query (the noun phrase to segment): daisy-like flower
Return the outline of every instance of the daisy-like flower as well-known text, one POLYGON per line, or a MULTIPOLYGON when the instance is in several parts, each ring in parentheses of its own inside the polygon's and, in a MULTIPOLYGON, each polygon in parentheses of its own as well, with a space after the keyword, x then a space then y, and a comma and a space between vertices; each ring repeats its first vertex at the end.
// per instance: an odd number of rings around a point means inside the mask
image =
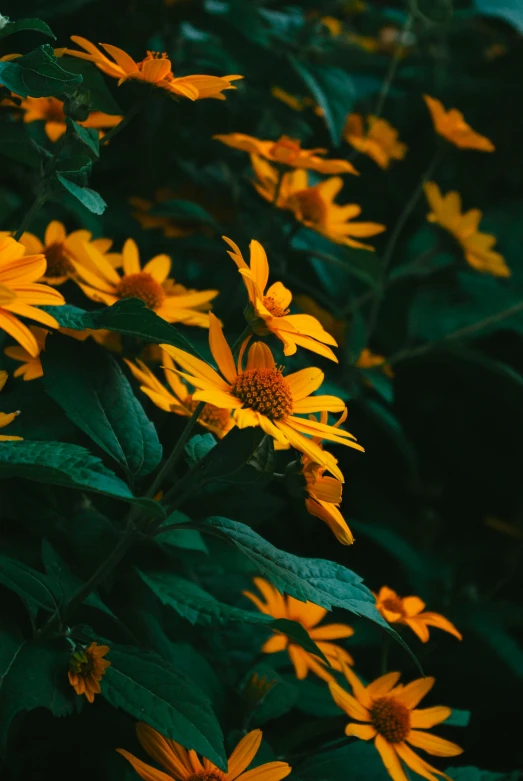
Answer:
POLYGON ((91 244, 84 245, 91 263, 89 267, 77 262, 73 262, 76 273, 75 280, 87 296, 94 301, 102 302, 109 306, 122 299, 131 298, 138 298, 167 322, 181 322, 187 325, 208 327, 208 311, 212 301, 219 293, 215 290, 196 291, 188 289, 168 278, 171 267, 171 260, 169 256, 162 254, 155 256, 142 269, 137 245, 131 238, 125 242, 122 252, 123 275, 119 274, 99 249, 91 244))
POLYGON ((230 75, 222 77, 201 74, 191 75, 176 78, 172 72, 172 64, 166 53, 148 51, 146 56, 141 62, 136 62, 124 50, 109 44, 99 44, 112 59, 108 57, 92 43, 80 36, 71 36, 71 40, 86 51, 66 49, 66 54, 93 62, 103 73, 118 80, 118 86, 131 79, 146 83, 165 90, 176 96, 185 97, 193 101, 206 98, 224 99, 223 91, 236 88, 230 82, 244 78, 239 75, 230 75))
MULTIPOLYGON (((318 626, 329 611, 311 602, 301 602, 287 595, 283 595, 265 579, 257 577, 254 582, 264 599, 248 591, 242 593, 251 600, 261 612, 276 619, 288 619, 300 623, 328 660, 332 668, 338 671, 342 670, 341 663, 353 664, 352 657, 340 646, 329 641, 353 636, 354 631, 350 626, 342 624, 331 624, 318 626)), ((326 681, 334 681, 327 665, 322 659, 303 649, 283 633, 275 632, 260 649, 265 653, 274 653, 286 650, 294 667, 297 678, 301 680, 307 677, 309 671, 326 681)))
POLYGON ((349 114, 344 127, 343 136, 348 143, 361 153, 369 156, 383 169, 388 169, 392 160, 401 160, 405 157, 407 150, 407 145, 398 140, 398 131, 384 119, 370 115, 366 117, 367 128, 365 130, 363 116, 356 114, 349 114))
MULTIPOLYGON (((2 429, 10 424, 20 413, 20 411, 16 411, 12 413, 6 413, 0 412, 0 429, 2 429)), ((2 390, 8 378, 8 375, 6 371, 0 369, 0 391, 2 390)), ((6 435, 0 434, 0 441, 19 441, 23 439, 18 436, 6 435)))
POLYGON ((269 267, 266 253, 262 245, 256 240, 250 241, 250 265, 246 263, 238 246, 230 239, 224 236, 223 238, 232 249, 228 253, 239 269, 249 296, 249 305, 245 312, 246 318, 254 333, 261 336, 272 333, 283 342, 285 356, 296 354, 298 345, 337 362, 337 358, 328 345, 338 346, 335 340, 314 317, 306 314, 289 314, 289 309, 292 299, 292 293, 280 282, 275 282, 268 288, 269 267))
POLYGON ((73 231, 68 234, 62 222, 53 219, 48 225, 45 232, 43 243, 38 237, 31 233, 25 232, 20 239, 20 243, 26 248, 26 253, 30 255, 37 254, 43 254, 47 262, 47 268, 42 280, 51 285, 61 285, 75 273, 74 261, 90 266, 90 259, 85 249, 85 244, 89 243, 97 249, 114 265, 119 264, 119 256, 115 253, 108 253, 113 243, 109 238, 92 239, 92 235, 89 231, 82 229, 73 231))
POLYGON ((422 95, 431 114, 435 130, 440 135, 459 148, 464 149, 472 149, 487 152, 491 152, 495 151, 495 147, 491 140, 473 130, 470 125, 466 122, 462 113, 456 109, 451 109, 446 111, 442 103, 438 100, 428 95, 422 95))
POLYGON ((139 722, 136 726, 136 731, 139 742, 150 757, 164 768, 163 772, 147 764, 125 750, 117 749, 118 753, 128 760, 140 777, 146 781, 200 781, 280 781, 291 773, 292 768, 286 762, 276 761, 262 764, 251 770, 247 770, 257 753, 262 741, 262 732, 258 729, 250 732, 242 738, 228 759, 228 768, 226 774, 206 758, 200 759, 193 749, 188 750, 173 740, 165 738, 150 726, 139 722))
MULTIPOLYGON (((308 455, 302 455, 302 473, 306 483, 306 488, 308 496, 305 502, 307 510, 310 514, 325 522, 341 544, 349 545, 355 541, 352 533, 339 509, 342 498, 343 483, 338 478, 325 475, 325 467, 315 462, 308 455)), ((333 427, 338 428, 345 420, 347 416, 346 409, 333 427)), ((320 412, 320 423, 326 425, 328 417, 327 412, 320 412)), ((313 441, 323 450, 321 437, 314 437, 313 441)), ((310 416, 310 419, 316 422, 315 416, 310 416)))
POLYGON ((483 214, 479 209, 471 209, 465 213, 461 211, 462 205, 459 193, 452 191, 443 196, 436 182, 427 182, 424 186, 426 196, 432 211, 426 216, 429 222, 436 223, 453 235, 463 249, 465 257, 470 266, 483 273, 488 273, 495 276, 506 277, 510 276, 511 272, 502 255, 493 249, 497 239, 492 235, 480 232, 478 228, 483 214))
POLYGON ((429 677, 416 680, 405 686, 397 684, 401 673, 392 672, 380 677, 365 687, 351 669, 344 663, 343 672, 353 691, 353 696, 334 681, 328 684, 335 703, 351 718, 358 722, 349 722, 345 729, 346 735, 356 737, 367 741, 372 739, 390 776, 396 781, 408 781, 401 762, 403 762, 416 773, 431 781, 438 775, 451 781, 448 776, 426 762, 410 748, 409 744, 436 756, 455 756, 462 753, 462 749, 454 743, 424 731, 448 719, 452 709, 442 706, 420 709, 415 708, 433 686, 436 679, 429 677))
POLYGON ((18 319, 17 315, 33 320, 51 328, 58 328, 58 323, 54 317, 36 307, 40 305, 56 306, 66 304, 63 296, 57 291, 47 285, 34 284, 46 274, 47 261, 43 254, 35 254, 25 255, 25 246, 4 234, 0 239, 0 328, 6 332, 13 338, 33 357, 38 355, 39 347, 36 338, 29 328, 18 319))
POLYGON ((327 160, 319 156, 327 154, 328 150, 320 148, 308 150, 302 149, 300 140, 283 135, 276 141, 258 139, 252 136, 239 133, 232 133, 223 135, 216 135, 212 137, 230 147, 260 156, 268 161, 293 168, 313 170, 325 174, 351 173, 358 174, 353 165, 345 160, 327 160))
POLYGON ((324 466, 342 481, 343 476, 334 457, 320 448, 310 437, 319 437, 363 451, 350 433, 328 425, 305 419, 299 415, 322 411, 343 412, 346 406, 341 399, 328 395, 310 396, 323 383, 324 375, 320 369, 312 367, 298 371, 286 376, 276 365, 271 352, 265 344, 257 341, 249 347, 246 369, 242 367, 244 353, 249 337, 244 341, 236 364, 231 349, 226 341, 219 320, 209 312, 210 327, 209 332, 210 350, 220 370, 220 374, 208 364, 179 348, 168 345, 161 345, 185 371, 178 373, 193 386, 198 389, 193 395, 194 400, 210 403, 222 409, 232 410, 234 419, 239 428, 260 426, 265 433, 284 445, 289 444, 297 450, 310 456, 312 460, 324 466))
MULTIPOLYGON (((52 142, 56 141, 67 131, 66 116, 63 109, 64 102, 54 97, 44 97, 40 98, 28 97, 21 100, 20 109, 24 111, 23 123, 30 123, 40 120, 44 121, 45 133, 52 142)), ((91 128, 99 130, 99 137, 103 135, 103 130, 116 126, 122 119, 122 115, 109 115, 99 111, 92 111, 87 119, 77 123, 86 128, 91 128)))
MULTIPOLYGON (((143 361, 138 359, 135 363, 125 359, 127 364, 134 376, 140 383, 140 390, 146 394, 156 406, 165 411, 174 413, 182 416, 191 417, 199 402, 194 400, 189 389, 176 373, 176 367, 171 357, 167 352, 163 351, 163 361, 166 379, 170 389, 165 387, 143 361)), ((227 434, 235 424, 229 410, 219 408, 207 402, 199 415, 198 421, 202 426, 221 438, 227 434)))
POLYGON ((70 658, 68 675, 69 681, 78 695, 84 695, 89 703, 93 703, 95 695, 101 692, 100 682, 106 670, 112 663, 104 658, 110 650, 109 646, 101 645, 93 642, 86 648, 78 646, 70 658))
POLYGON ((337 205, 334 200, 343 186, 343 179, 339 177, 331 177, 313 186, 309 186, 307 172, 301 169, 284 174, 281 181, 277 170, 258 155, 251 155, 252 164, 257 177, 254 186, 262 197, 273 204, 279 187, 279 193, 275 204, 278 208, 290 210, 294 213, 295 218, 309 228, 316 231, 335 243, 374 251, 375 248, 356 239, 378 235, 386 229, 384 225, 371 222, 356 222, 352 220, 361 213, 361 207, 356 204, 337 205))
POLYGON ((382 370, 382 372, 392 379, 394 375, 392 368, 386 361, 386 357, 373 353, 369 348, 364 348, 361 353, 356 363, 356 367, 363 369, 370 369, 378 367, 382 370))
POLYGON ((17 377, 22 376, 25 381, 30 381, 39 378, 43 376, 43 370, 40 357, 40 353, 44 349, 46 336, 49 333, 47 329, 31 325, 30 330, 35 338, 39 348, 39 353, 35 356, 29 354, 25 348, 20 345, 10 346, 4 349, 4 354, 22 364, 15 370, 13 377, 17 377))
POLYGON ((450 621, 440 614, 424 610, 426 605, 418 596, 400 597, 390 588, 384 585, 376 596, 376 607, 384 618, 390 623, 397 623, 409 626, 422 642, 427 642, 429 638, 429 626, 436 627, 453 635, 461 641, 462 635, 450 621))

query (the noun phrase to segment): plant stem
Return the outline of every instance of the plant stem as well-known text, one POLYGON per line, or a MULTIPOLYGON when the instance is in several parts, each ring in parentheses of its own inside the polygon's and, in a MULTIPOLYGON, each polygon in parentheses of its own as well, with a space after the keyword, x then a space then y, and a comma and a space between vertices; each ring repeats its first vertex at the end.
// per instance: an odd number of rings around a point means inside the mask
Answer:
POLYGON ((247 325, 244 329, 240 336, 237 338, 232 347, 232 353, 234 357, 237 354, 241 347, 244 341, 252 332, 250 325, 247 325))
POLYGON ((145 104, 147 98, 142 98, 141 100, 137 101, 119 123, 106 133, 100 141, 100 146, 107 144, 110 141, 128 125, 141 110, 145 104))
POLYGON ((47 201, 47 196, 45 195, 39 190, 32 205, 27 212, 13 237, 17 241, 19 240, 32 223, 34 218, 42 206, 47 201))
POLYGON ((403 41, 408 35, 412 27, 414 17, 411 10, 400 33, 400 45, 395 49, 394 54, 391 60, 386 77, 382 85, 378 99, 373 114, 377 119, 381 116, 387 96, 397 71, 397 69, 405 48, 403 41))

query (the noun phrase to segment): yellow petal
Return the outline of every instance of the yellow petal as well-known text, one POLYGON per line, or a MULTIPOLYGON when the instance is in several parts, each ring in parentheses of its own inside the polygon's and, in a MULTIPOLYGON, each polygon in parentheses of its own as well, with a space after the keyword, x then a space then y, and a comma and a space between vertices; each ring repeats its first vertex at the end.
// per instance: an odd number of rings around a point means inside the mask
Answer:
POLYGON ((450 708, 442 706, 435 706, 430 708, 415 710, 411 714, 411 728, 417 728, 428 729, 448 719, 452 712, 450 708))
POLYGON ((435 679, 432 677, 426 677, 428 678, 418 679, 403 687, 396 695, 393 690, 392 694, 396 699, 410 709, 415 708, 423 698, 431 689, 435 683, 435 679))
POLYGON ((235 383, 237 376, 236 369, 232 352, 224 336, 220 321, 210 311, 209 316, 209 344, 213 357, 217 364, 221 372, 231 385, 235 383))
POLYGON ((375 727, 369 724, 365 724, 349 723, 345 729, 345 734, 348 736, 353 736, 367 741, 375 737, 377 733, 375 727))
POLYGON ((255 342, 249 349, 246 369, 258 368, 275 369, 275 361, 269 348, 263 342, 255 342))
POLYGON ((411 730, 407 739, 410 744, 422 749, 435 756, 455 756, 463 753, 463 749, 456 744, 442 738, 429 733, 416 730, 411 730))
POLYGON ((262 731, 258 729, 250 732, 242 738, 233 751, 228 761, 227 781, 233 781, 247 768, 254 758, 261 744, 262 738, 262 731))
POLYGON ((294 402, 304 399, 320 387, 324 379, 324 374, 319 368, 311 367, 286 375, 285 380, 290 388, 294 402))
POLYGON ((173 741, 165 738, 153 728, 141 722, 136 725, 136 733, 140 743, 150 757, 175 778, 184 778, 190 770, 185 749, 184 749, 173 741))
POLYGON ((401 764, 395 749, 398 744, 391 745, 381 734, 378 734, 375 739, 375 745, 388 772, 394 781, 407 781, 407 778, 401 764))
POLYGON ((280 781, 291 773, 292 769, 288 764, 284 762, 275 761, 273 762, 267 763, 250 770, 238 777, 238 781, 280 781))
POLYGON ((139 273, 141 270, 138 247, 133 239, 127 239, 123 247, 122 252, 124 275, 130 275, 139 273))
MULTIPOLYGON (((172 777, 161 771, 148 765, 123 749, 116 749, 116 751, 129 761, 133 768, 144 781, 173 781, 172 777)), ((188 779, 188 774, 183 777, 188 779)))
POLYGON ((329 684, 329 689, 336 704, 350 717, 365 722, 370 722, 371 718, 368 709, 361 704, 360 702, 347 692, 337 683, 335 682, 329 684))

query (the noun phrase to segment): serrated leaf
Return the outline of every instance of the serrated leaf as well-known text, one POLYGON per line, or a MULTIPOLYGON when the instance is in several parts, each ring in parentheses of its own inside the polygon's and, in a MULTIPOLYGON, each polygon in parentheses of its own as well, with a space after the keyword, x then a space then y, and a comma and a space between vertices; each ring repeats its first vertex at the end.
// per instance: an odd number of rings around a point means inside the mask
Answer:
POLYGON ((30 567, 15 559, 0 554, 0 580, 6 587, 15 592, 33 609, 42 608, 50 612, 56 610, 56 602, 53 596, 51 585, 46 575, 30 567))
POLYGON ((107 205, 100 195, 95 191, 86 187, 80 186, 61 174, 56 173, 56 177, 66 190, 70 192, 75 197, 92 213, 100 215, 104 212, 107 205))
POLYGON ((43 382, 48 393, 72 421, 118 463, 130 480, 141 479, 151 473, 161 461, 162 449, 154 426, 148 419, 139 401, 134 395, 130 385, 114 358, 104 349, 92 342, 79 343, 75 340, 56 334, 48 341, 47 349, 42 355, 42 364, 44 368, 43 382))
POLYGON ((54 54, 52 47, 47 44, 39 47, 28 54, 11 61, 0 62, 0 82, 6 87, 21 97, 42 97, 62 95, 65 91, 73 89, 81 83, 82 79, 81 75, 70 73, 62 68, 54 54))
POLYGON ((8 22, 0 31, 0 39, 2 39, 17 32, 30 31, 39 32, 56 40, 56 37, 45 22, 36 18, 27 18, 8 22))
POLYGON ((194 684, 155 654, 123 646, 111 645, 110 656, 111 666, 107 670, 102 683, 102 695, 112 706, 124 710, 137 720, 144 721, 166 737, 176 741, 188 749, 193 749, 209 759, 219 767, 226 771, 227 763, 223 745, 223 738, 219 724, 213 712, 208 699, 194 684))

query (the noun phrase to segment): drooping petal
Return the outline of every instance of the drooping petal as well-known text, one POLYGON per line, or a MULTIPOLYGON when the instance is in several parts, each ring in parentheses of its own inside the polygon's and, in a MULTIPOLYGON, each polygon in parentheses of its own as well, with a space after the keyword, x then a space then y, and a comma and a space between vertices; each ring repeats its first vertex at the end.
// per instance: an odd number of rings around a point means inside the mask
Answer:
POLYGON ((123 749, 116 749, 116 751, 126 759, 127 759, 134 769, 143 780, 144 781, 173 781, 172 777, 165 773, 151 766, 140 760, 129 752, 123 749))
POLYGON ((445 631, 455 636, 460 640, 462 640, 462 635, 450 621, 440 614, 427 611, 419 615, 418 618, 423 621, 427 625, 436 627, 445 631))
POLYGON ((375 739, 375 745, 388 772, 394 781, 407 781, 407 778, 395 749, 398 744, 391 745, 381 734, 378 734, 375 739))
POLYGON ((187 777, 191 769, 188 763, 186 750, 174 742, 165 738, 153 728, 143 722, 139 722, 136 726, 136 732, 139 742, 147 753, 154 761, 159 763, 173 778, 182 779, 187 777))
POLYGON ((309 654, 297 645, 291 644, 288 649, 289 656, 294 667, 296 676, 298 680, 302 680, 306 678, 309 670, 308 658, 309 654))
POLYGON ((36 357, 39 353, 40 349, 35 337, 28 327, 12 314, 3 309, 0 309, 0 329, 4 330, 20 344, 32 357, 36 357))
POLYGON ((441 776, 449 781, 450 781, 449 777, 429 764, 414 752, 410 748, 406 743, 399 743, 395 744, 398 755, 402 758, 406 765, 416 773, 429 781, 437 781, 437 776, 441 776))

